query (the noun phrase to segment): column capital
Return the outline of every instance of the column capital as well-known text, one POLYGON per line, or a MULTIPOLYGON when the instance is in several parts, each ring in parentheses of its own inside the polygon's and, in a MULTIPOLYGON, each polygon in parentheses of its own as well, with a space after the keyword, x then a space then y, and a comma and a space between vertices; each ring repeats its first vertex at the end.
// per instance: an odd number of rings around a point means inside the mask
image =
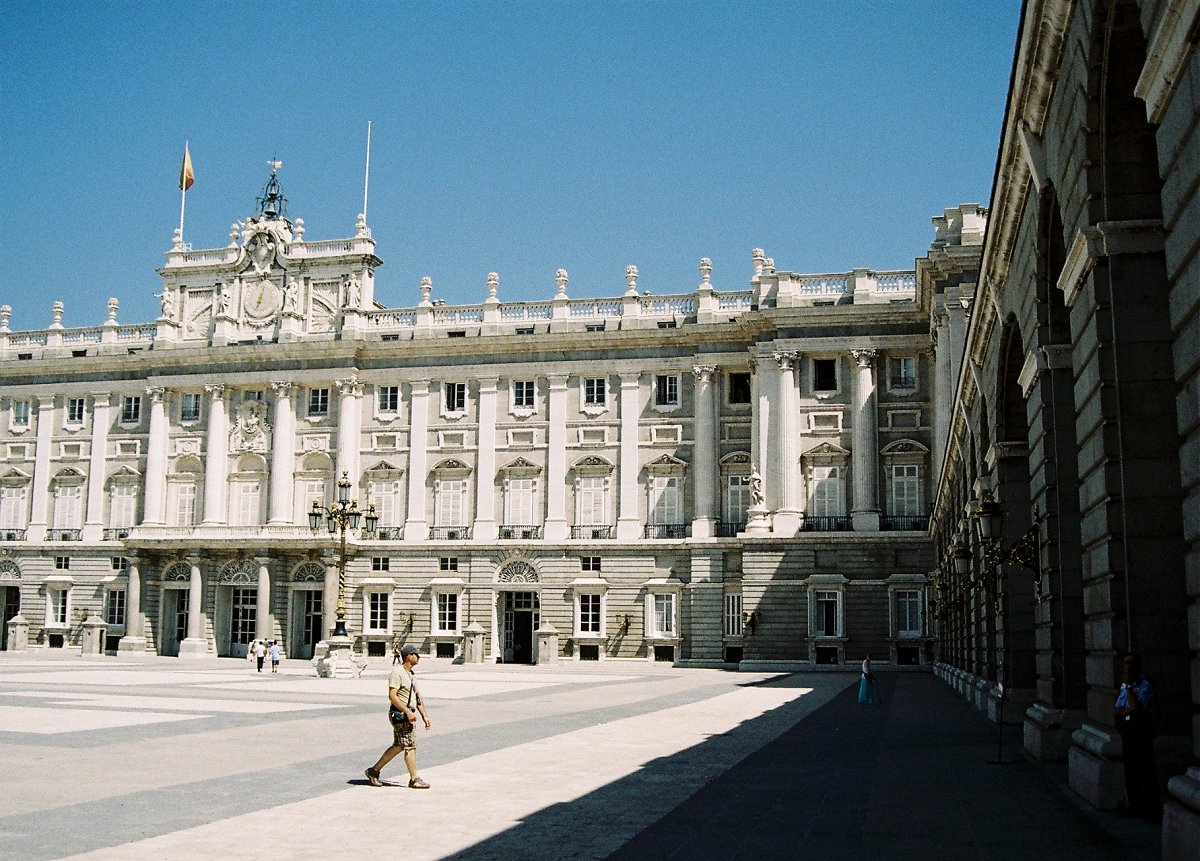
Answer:
POLYGON ((99 393, 93 394, 93 404, 97 407, 107 407, 111 406, 111 392, 103 392, 99 393))
POLYGON ((706 382, 710 380, 717 370, 716 365, 695 365, 692 369, 693 376, 699 382, 706 382))
POLYGON ((288 398, 296 387, 295 383, 291 381, 271 381, 269 384, 273 393, 277 400, 288 398))
POLYGON ((161 403, 167 391, 165 387, 159 386, 151 386, 146 389, 147 396, 148 395, 152 403, 161 403))
POLYGON ((350 395, 357 396, 362 395, 363 387, 363 382, 355 375, 345 379, 335 381, 335 385, 338 389, 340 396, 346 396, 350 395))
POLYGON ((619 375, 621 386, 623 388, 635 388, 640 385, 641 371, 635 372, 620 372, 619 375))
POLYGON ((565 390, 567 387, 569 375, 564 373, 565 374, 548 374, 547 376, 551 390, 565 390))
POLYGON ((850 352, 859 368, 864 369, 871 368, 877 355, 877 350, 873 349, 855 349, 850 352))
POLYGON ((204 391, 210 395, 212 400, 215 401, 223 397, 226 388, 224 384, 208 384, 204 385, 204 391))
POLYGON ((791 370, 798 356, 798 353, 787 351, 779 351, 773 353, 772 357, 777 364, 780 370, 791 370))
POLYGON ((427 395, 430 390, 431 380, 427 379, 420 379, 416 380, 410 381, 409 385, 413 395, 427 395))

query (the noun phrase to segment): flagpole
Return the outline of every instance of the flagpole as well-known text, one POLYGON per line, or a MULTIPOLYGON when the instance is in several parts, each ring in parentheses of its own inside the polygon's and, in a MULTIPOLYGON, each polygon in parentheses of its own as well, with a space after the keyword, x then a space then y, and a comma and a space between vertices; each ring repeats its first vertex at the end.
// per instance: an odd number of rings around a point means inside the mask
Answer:
POLYGON ((366 159, 364 177, 364 186, 363 205, 362 212, 365 223, 367 212, 369 177, 370 153, 371 131, 371 121, 368 121, 367 139, 366 148, 366 159))
MULTIPOLYGON (((181 242, 183 237, 184 221, 185 213, 187 182, 181 177, 181 201, 180 224, 179 228, 181 242)), ((185 140, 185 166, 187 161, 188 149, 188 142, 185 140)))

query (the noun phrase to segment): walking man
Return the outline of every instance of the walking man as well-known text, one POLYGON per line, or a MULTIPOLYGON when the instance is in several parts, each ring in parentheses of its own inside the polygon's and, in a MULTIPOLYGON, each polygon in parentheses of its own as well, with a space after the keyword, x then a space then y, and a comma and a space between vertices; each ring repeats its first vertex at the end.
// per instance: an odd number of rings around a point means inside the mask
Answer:
POLYGON ((430 785, 419 777, 416 759, 415 724, 419 715, 427 731, 432 727, 424 705, 415 684, 415 668, 420 658, 418 648, 410 643, 401 648, 402 663, 393 669, 388 680, 389 715, 393 730, 393 743, 385 750, 376 763, 365 771, 366 778, 372 786, 382 786, 380 772, 394 758, 402 752, 409 777, 408 787, 415 789, 427 789, 430 785))
POLYGON ((261 673, 263 668, 266 649, 262 641, 255 639, 250 647, 250 653, 256 661, 257 665, 257 671, 261 673))
POLYGON ((272 673, 278 673, 278 670, 281 658, 281 648, 276 641, 271 641, 269 651, 272 673))

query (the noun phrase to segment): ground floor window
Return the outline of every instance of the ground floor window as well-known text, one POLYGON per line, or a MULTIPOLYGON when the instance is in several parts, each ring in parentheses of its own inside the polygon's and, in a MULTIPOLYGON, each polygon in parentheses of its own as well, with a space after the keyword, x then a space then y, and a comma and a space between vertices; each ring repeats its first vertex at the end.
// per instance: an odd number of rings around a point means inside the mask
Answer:
POLYGON ((243 587, 234 587, 233 592, 230 637, 230 643, 239 645, 247 644, 254 640, 256 632, 257 598, 256 589, 243 587))
POLYGON ((105 608, 105 622, 109 625, 119 626, 125 624, 126 609, 126 589, 112 589, 107 592, 105 608))
POLYGON ((742 602, 742 595, 738 593, 727 593, 724 597, 724 636, 733 637, 741 636, 743 631, 742 602))

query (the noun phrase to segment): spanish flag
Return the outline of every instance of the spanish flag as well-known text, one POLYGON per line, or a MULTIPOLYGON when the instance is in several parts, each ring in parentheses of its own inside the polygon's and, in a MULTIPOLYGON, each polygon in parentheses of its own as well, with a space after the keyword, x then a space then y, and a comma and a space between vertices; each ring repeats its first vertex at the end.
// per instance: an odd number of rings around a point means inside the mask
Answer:
POLYGON ((194 183, 194 174, 188 146, 185 142, 185 151, 182 164, 179 182, 179 186, 181 190, 186 192, 194 183))

